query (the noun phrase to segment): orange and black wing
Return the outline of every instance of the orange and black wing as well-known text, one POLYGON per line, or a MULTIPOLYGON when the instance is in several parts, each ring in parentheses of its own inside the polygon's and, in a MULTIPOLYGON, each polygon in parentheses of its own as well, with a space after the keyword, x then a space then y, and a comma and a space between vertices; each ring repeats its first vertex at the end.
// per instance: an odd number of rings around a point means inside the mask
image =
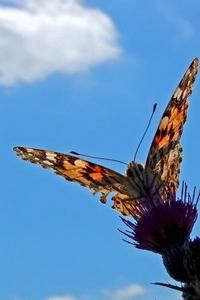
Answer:
POLYGON ((173 193, 178 189, 179 180, 180 165, 182 158, 182 148, 179 142, 182 134, 183 128, 185 122, 187 117, 188 103, 188 99, 192 92, 192 88, 198 71, 199 63, 198 59, 196 57, 187 70, 175 91, 170 100, 164 112, 159 124, 155 135, 147 158, 146 165, 146 169, 150 168, 154 172, 160 176, 162 181, 166 183, 169 188, 173 193))
MULTIPOLYGON (((44 168, 50 169, 67 180, 76 182, 90 189, 94 193, 98 192, 101 193, 100 201, 105 204, 107 195, 111 192, 114 192, 117 196, 114 201, 115 202, 119 199, 123 199, 128 198, 127 183, 127 178, 121 174, 114 171, 110 169, 94 163, 84 160, 83 160, 71 155, 68 155, 57 152, 32 148, 26 147, 15 147, 14 150, 18 156, 27 161, 38 164, 44 168)), ((119 211, 124 215, 128 213, 125 206, 116 207, 114 203, 113 207, 119 211)))

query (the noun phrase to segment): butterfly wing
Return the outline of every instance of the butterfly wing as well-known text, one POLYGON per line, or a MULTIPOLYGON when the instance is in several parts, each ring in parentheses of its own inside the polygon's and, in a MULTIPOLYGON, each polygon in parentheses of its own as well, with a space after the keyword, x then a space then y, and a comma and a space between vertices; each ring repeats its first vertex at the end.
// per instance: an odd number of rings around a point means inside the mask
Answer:
POLYGON ((145 166, 147 170, 150 169, 161 177, 161 180, 166 183, 169 189, 173 192, 178 188, 179 180, 180 165, 182 158, 182 149, 179 142, 183 129, 184 124, 186 120, 188 107, 188 99, 192 92, 192 89, 198 70, 199 63, 197 58, 195 58, 187 70, 175 91, 170 100, 164 112, 159 124, 151 145, 145 166))
MULTIPOLYGON (((51 169, 57 174, 63 177, 67 180, 76 182, 90 189, 94 193, 98 192, 101 193, 100 202, 105 203, 107 199, 106 198, 111 191, 117 194, 116 200, 128 198, 127 183, 127 178, 121 174, 97 164, 84 160, 83 160, 71 155, 68 155, 57 152, 25 147, 15 147, 14 150, 18 156, 27 161, 41 165, 44 168, 51 169)), ((115 206, 115 202, 113 208, 119 211, 124 215, 127 215, 128 212, 126 206, 123 205, 119 206, 115 206)))
POLYGON ((101 192, 100 200, 105 204, 107 195, 111 192, 115 192, 113 199, 114 203, 113 207, 124 215, 141 216, 140 203, 146 199, 146 190, 152 189, 152 195, 159 185, 161 181, 166 183, 171 189, 176 190, 178 185, 178 181, 182 150, 179 142, 184 124, 186 119, 188 104, 188 98, 192 92, 192 88, 198 69, 198 59, 195 59, 186 72, 173 95, 162 117, 152 143, 147 159, 145 169, 139 164, 133 162, 129 166, 125 176, 122 175, 112 170, 85 160, 82 160, 74 156, 51 151, 24 147, 15 147, 14 150, 22 159, 38 164, 45 168, 51 169, 57 174, 70 181, 74 181, 89 188, 94 192, 101 192))

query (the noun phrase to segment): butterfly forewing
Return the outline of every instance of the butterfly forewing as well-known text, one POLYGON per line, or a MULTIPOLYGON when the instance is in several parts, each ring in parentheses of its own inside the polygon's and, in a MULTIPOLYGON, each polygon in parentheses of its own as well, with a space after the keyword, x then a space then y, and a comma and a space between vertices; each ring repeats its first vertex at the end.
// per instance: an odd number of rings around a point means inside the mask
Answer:
POLYGON ((27 161, 41 165, 43 168, 47 168, 53 170, 57 174, 64 177, 67 180, 77 182, 82 185, 87 187, 93 191, 91 192, 100 192, 101 196, 100 201, 106 203, 106 196, 111 192, 117 192, 120 196, 118 197, 127 198, 128 193, 127 188, 127 178, 123 175, 103 166, 84 160, 78 158, 74 156, 61 153, 53 151, 32 148, 26 147, 15 147, 14 150, 18 156, 27 161))
POLYGON ((184 75, 172 96, 163 114, 152 142, 147 159, 146 163, 146 167, 151 169, 159 175, 164 183, 175 192, 178 186, 179 180, 180 165, 182 158, 182 148, 179 143, 183 128, 185 122, 187 117, 188 103, 188 99, 192 92, 192 88, 198 71, 199 63, 198 59, 196 57, 187 70, 184 75))

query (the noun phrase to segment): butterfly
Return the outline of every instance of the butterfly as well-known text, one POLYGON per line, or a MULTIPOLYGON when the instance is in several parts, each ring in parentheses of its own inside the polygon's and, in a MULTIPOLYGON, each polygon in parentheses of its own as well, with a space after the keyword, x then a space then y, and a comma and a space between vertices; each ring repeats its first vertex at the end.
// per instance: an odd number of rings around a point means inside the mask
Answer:
POLYGON ((159 195, 163 201, 168 201, 167 195, 164 191, 166 186, 170 194, 174 194, 178 188, 180 167, 182 156, 182 148, 179 141, 183 130, 183 126, 186 120, 188 107, 188 99, 192 92, 192 88, 198 71, 199 61, 195 58, 185 73, 170 100, 163 114, 154 137, 144 166, 134 161, 130 162, 124 175, 113 170, 69 154, 65 154, 53 151, 38 149, 27 147, 15 147, 13 148, 17 155, 23 159, 40 165, 45 168, 50 169, 67 180, 76 182, 88 188, 94 193, 98 192, 101 194, 100 199, 101 203, 106 203, 108 194, 114 193, 112 207, 124 215, 138 218, 141 213, 140 204, 154 199, 154 195, 159 195))

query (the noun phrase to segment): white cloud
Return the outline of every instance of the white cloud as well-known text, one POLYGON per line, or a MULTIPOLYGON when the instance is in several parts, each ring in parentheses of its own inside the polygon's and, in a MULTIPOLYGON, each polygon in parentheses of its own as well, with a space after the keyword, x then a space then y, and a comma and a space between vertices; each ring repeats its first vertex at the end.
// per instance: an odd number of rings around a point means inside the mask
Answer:
POLYGON ((69 295, 64 295, 66 296, 52 296, 47 298, 46 300, 76 300, 78 299, 74 297, 69 295))
POLYGON ((145 289, 141 286, 136 284, 132 284, 130 285, 125 287, 114 291, 104 291, 105 297, 106 295, 108 299, 123 300, 132 299, 137 296, 144 295, 145 293, 145 289))
POLYGON ((28 82, 45 77, 56 72, 69 73, 67 74, 82 72, 107 61, 115 59, 120 55, 121 51, 117 43, 117 32, 114 25, 109 17, 100 10, 86 6, 77 0, 14 0, 12 6, 0 5, 0 84, 9 85, 15 84, 21 81, 28 82))

